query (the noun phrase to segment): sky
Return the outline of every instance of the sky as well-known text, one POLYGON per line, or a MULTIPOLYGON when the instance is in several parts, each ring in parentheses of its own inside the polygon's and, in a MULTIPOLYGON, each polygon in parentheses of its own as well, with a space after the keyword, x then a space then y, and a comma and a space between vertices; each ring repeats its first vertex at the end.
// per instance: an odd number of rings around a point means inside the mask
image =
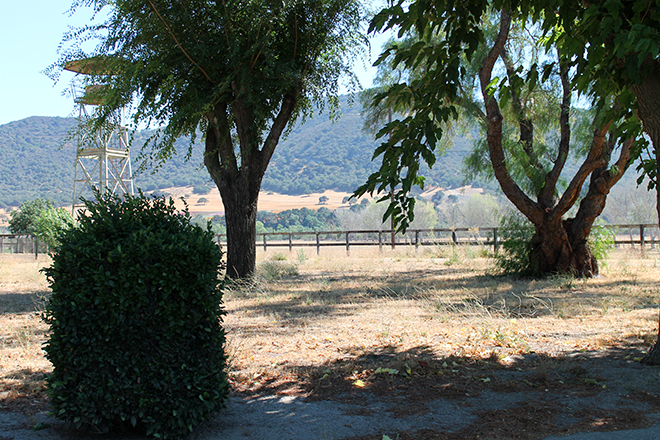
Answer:
MULTIPOLYGON (((0 125, 32 116, 59 116, 64 117, 74 115, 73 99, 63 95, 69 86, 73 73, 63 72, 57 84, 42 72, 58 59, 58 47, 69 25, 78 26, 89 23, 90 12, 82 10, 71 16, 67 12, 71 6, 72 0, 45 0, 23 1, 1 0, 2 10, 0 17, 0 97, 0 125)), ((355 68, 363 87, 369 87, 376 68, 363 68, 362 63, 357 62, 355 68)), ((383 35, 372 40, 372 62, 377 57, 380 47, 385 40, 383 35)))

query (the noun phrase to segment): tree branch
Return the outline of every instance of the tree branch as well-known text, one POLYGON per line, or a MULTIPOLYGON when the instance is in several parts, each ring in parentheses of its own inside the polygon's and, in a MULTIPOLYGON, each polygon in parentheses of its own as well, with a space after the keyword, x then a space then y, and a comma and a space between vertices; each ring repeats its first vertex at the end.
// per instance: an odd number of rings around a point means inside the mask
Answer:
POLYGON ((167 30, 174 40, 176 44, 180 49, 185 56, 195 65, 209 81, 209 82, 214 83, 209 76, 202 67, 198 65, 198 63, 194 61, 180 43, 171 28, 165 20, 164 18, 159 12, 152 1, 153 0, 148 0, 151 7, 160 20, 167 29, 167 30))
POLYGON ((273 122, 271 129, 264 143, 261 153, 261 159, 262 175, 266 169, 282 134, 292 115, 297 103, 300 90, 298 89, 284 96, 280 110, 280 111, 273 122))
POLYGON ((560 141, 557 156, 552 169, 546 176, 544 186, 539 196, 539 203, 546 208, 553 206, 557 183, 568 156, 570 145, 570 120, 569 122, 571 99, 571 92, 568 74, 568 69, 564 63, 560 63, 559 67, 562 86, 562 102, 560 108, 560 116, 559 120, 560 126, 560 141))
POLYGON ((229 122, 227 119, 227 108, 226 104, 219 104, 211 114, 207 115, 208 125, 206 136, 204 162, 211 176, 218 186, 223 179, 220 178, 221 174, 226 173, 230 175, 237 176, 239 171, 229 128, 229 122))
POLYGON ((592 145, 585 160, 571 181, 568 187, 552 212, 554 216, 562 216, 574 205, 578 198, 582 187, 587 178, 594 170, 607 164, 605 150, 606 138, 611 122, 610 121, 595 131, 592 141, 592 145))
POLYGON ((479 73, 480 84, 485 105, 488 126, 487 139, 491 161, 495 176, 508 199, 534 224, 540 223, 543 214, 537 203, 530 199, 520 188, 512 178, 506 167, 506 163, 502 143, 502 122, 503 118, 497 102, 488 87, 491 80, 493 67, 501 53, 508 38, 509 29, 511 24, 511 18, 503 9, 501 13, 500 30, 492 48, 482 63, 479 73))

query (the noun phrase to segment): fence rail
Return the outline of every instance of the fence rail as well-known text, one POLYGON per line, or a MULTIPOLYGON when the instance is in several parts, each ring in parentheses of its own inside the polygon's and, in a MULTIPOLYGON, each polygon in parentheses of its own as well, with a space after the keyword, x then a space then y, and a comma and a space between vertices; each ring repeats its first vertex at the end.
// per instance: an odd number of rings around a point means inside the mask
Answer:
MULTIPOLYGON (((320 231, 312 232, 273 232, 257 234, 256 245, 267 251, 269 247, 275 248, 288 247, 290 251, 295 247, 316 247, 317 256, 322 247, 333 247, 343 246, 350 255, 350 247, 365 246, 377 246, 381 249, 385 247, 410 246, 469 245, 492 246, 496 251, 501 243, 497 227, 414 229, 402 234, 393 235, 391 230, 320 231)), ((640 250, 660 244, 660 235, 657 224, 628 224, 626 225, 604 225, 603 227, 615 231, 614 246, 624 245, 639 246, 640 250)), ((33 235, 22 235, 0 234, 0 253, 34 253, 36 258, 41 253, 49 252, 46 245, 33 235)), ((226 234, 214 236, 218 245, 226 246, 226 234)))

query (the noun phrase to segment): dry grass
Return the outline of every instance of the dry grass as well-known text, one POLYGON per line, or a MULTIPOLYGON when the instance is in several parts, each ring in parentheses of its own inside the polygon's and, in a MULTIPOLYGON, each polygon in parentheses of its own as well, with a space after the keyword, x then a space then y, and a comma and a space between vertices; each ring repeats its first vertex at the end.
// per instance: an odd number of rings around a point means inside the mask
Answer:
POLYGON ((598 279, 586 280, 558 276, 542 280, 520 279, 492 275, 492 260, 480 257, 477 249, 427 249, 416 252, 411 249, 388 250, 381 254, 375 248, 352 250, 349 258, 342 249, 323 250, 318 258, 313 250, 287 252, 272 252, 260 255, 260 277, 255 286, 231 289, 226 295, 228 350, 231 356, 231 371, 237 382, 251 388, 260 385, 256 378, 298 377, 302 372, 316 370, 326 371, 340 364, 355 365, 361 360, 391 360, 396 367, 452 356, 501 359, 511 355, 533 352, 556 356, 571 352, 609 347, 645 346, 651 342, 657 331, 658 276, 657 253, 647 253, 643 259, 634 249, 615 251, 598 279))
MULTIPOLYGON (((350 380, 365 376, 356 364, 405 369, 454 356, 464 359, 505 359, 510 355, 532 352, 554 356, 569 352, 610 347, 647 347, 657 332, 658 281, 660 274, 657 252, 647 252, 643 258, 634 250, 615 250, 600 278, 585 281, 559 276, 542 280, 518 279, 491 275, 492 263, 480 249, 427 248, 416 251, 410 248, 385 249, 381 255, 376 248, 352 248, 349 258, 342 249, 322 249, 319 257, 313 248, 259 252, 259 278, 253 286, 232 286, 225 295, 226 319, 231 380, 238 391, 256 391, 279 380, 289 380, 290 386, 305 377, 324 375, 342 375, 350 380)), ((41 348, 47 329, 39 317, 48 288, 40 268, 49 264, 48 258, 0 254, 0 406, 43 404, 43 377, 50 369, 41 348)))
POLYGON ((50 371, 50 365, 44 356, 42 345, 45 339, 47 327, 41 320, 41 314, 48 291, 48 287, 44 275, 38 271, 51 263, 47 256, 40 256, 36 261, 33 255, 22 255, 0 254, 0 408, 10 405, 17 405, 28 411, 32 407, 43 407, 44 375, 50 371))

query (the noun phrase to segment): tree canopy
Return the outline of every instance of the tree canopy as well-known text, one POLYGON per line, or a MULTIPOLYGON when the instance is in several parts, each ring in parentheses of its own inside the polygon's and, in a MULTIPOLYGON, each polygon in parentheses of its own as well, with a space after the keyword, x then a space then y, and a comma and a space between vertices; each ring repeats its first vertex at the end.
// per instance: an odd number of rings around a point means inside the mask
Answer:
POLYGON ((420 72, 376 95, 373 104, 408 109, 403 116, 387 124, 378 134, 386 139, 374 154, 382 157, 382 165, 356 193, 383 192, 398 186, 397 195, 387 211, 405 228, 415 202, 408 194, 414 185, 423 186, 424 180, 418 173, 421 161, 432 167, 436 159, 436 147, 445 134, 446 127, 462 113, 469 112, 479 123, 484 140, 482 153, 489 163, 491 175, 496 179, 506 196, 535 227, 535 235, 530 244, 531 262, 539 272, 571 271, 580 275, 592 275, 598 271, 586 242, 593 222, 602 211, 608 191, 621 177, 640 148, 640 125, 633 108, 620 104, 626 100, 626 89, 598 88, 593 82, 585 89, 577 55, 559 48, 559 33, 553 26, 559 21, 546 18, 569 7, 562 1, 529 2, 475 1, 461 2, 395 2, 375 16, 369 31, 397 28, 401 37, 415 37, 414 44, 393 45, 382 53, 377 63, 389 62, 415 72, 420 72), (598 104, 588 126, 589 137, 579 136, 579 122, 586 114, 573 104, 577 92, 598 96, 598 104), (581 157, 582 165, 563 188, 559 181, 570 154, 581 157), (579 199, 586 181, 589 187, 573 219, 563 219, 579 199), (524 42, 517 41, 522 33, 532 37, 524 42))
POLYGON ((337 104, 340 79, 345 78, 355 86, 357 82, 351 72, 353 62, 367 42, 360 30, 365 11, 358 0, 296 0, 287 2, 267 0, 230 0, 219 2, 204 0, 147 0, 77 0, 73 7, 91 6, 100 14, 107 7, 109 17, 102 22, 67 34, 64 41, 74 43, 64 53, 59 65, 81 59, 84 69, 93 73, 89 83, 106 85, 100 92, 101 103, 94 124, 97 129, 110 120, 117 110, 132 105, 134 124, 146 123, 160 128, 145 145, 148 156, 157 161, 168 160, 174 153, 174 141, 181 136, 191 136, 191 149, 200 130, 205 142, 204 164, 219 190, 226 210, 228 242, 227 253, 229 277, 245 277, 254 272, 256 204, 262 179, 274 151, 288 124, 299 116, 311 114, 313 103, 322 109, 326 103, 337 104), (77 44, 88 38, 96 38, 101 42, 90 55, 80 51, 77 44))

